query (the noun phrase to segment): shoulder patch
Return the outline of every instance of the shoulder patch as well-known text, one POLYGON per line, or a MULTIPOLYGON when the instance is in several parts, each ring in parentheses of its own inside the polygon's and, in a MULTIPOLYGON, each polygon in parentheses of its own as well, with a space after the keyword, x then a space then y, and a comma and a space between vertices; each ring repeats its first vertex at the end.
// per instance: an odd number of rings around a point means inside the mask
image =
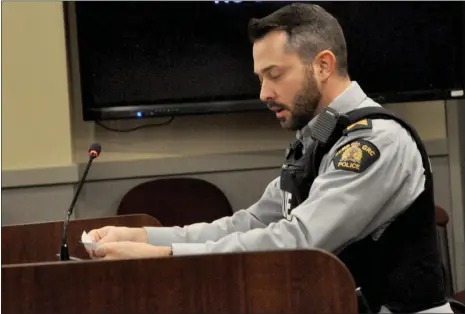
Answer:
POLYGON ((349 134, 347 133, 351 132, 364 129, 372 129, 372 123, 371 119, 363 119, 352 124, 346 128, 343 132, 344 135, 349 134))
POLYGON ((366 170, 370 166, 377 160, 379 159, 380 155, 379 149, 372 143, 368 141, 359 139, 350 142, 338 149, 333 158, 333 163, 335 168, 339 170, 345 170, 360 173, 366 170))

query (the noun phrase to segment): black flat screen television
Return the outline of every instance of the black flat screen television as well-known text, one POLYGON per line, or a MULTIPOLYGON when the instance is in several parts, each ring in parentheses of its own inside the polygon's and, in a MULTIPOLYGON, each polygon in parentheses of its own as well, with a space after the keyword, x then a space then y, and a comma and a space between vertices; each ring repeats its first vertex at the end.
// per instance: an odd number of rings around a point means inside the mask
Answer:
MULTIPOLYGON (((79 78, 84 120, 101 120, 258 110, 267 108, 259 99, 259 81, 253 73, 252 46, 247 37, 247 25, 250 18, 264 16, 291 2, 242 2, 238 1, 184 2, 89 2, 66 3, 68 39, 76 41, 78 49, 68 51, 80 62, 72 71, 79 73, 79 78)), ((344 30, 348 46, 349 70, 352 79, 358 81, 367 94, 382 103, 417 101, 462 97, 465 86, 465 2, 384 2, 317 2, 338 18, 344 30)))

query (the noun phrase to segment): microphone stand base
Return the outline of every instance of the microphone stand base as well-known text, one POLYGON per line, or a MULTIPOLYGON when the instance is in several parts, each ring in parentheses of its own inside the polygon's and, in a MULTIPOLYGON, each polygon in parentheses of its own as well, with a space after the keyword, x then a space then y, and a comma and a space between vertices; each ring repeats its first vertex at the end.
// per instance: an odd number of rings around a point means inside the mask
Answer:
POLYGON ((66 244, 65 244, 63 245, 62 246, 60 252, 60 260, 63 261, 69 261, 70 259, 68 248, 66 244))

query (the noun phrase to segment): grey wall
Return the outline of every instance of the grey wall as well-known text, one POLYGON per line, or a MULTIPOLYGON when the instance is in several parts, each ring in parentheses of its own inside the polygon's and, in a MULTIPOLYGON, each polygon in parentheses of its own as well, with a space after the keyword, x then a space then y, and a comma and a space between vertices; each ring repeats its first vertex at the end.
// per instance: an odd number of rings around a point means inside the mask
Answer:
MULTIPOLYGON (((256 152, 231 154, 215 154, 207 156, 199 156, 131 161, 99 162, 97 158, 91 169, 75 208, 74 217, 79 218, 99 217, 117 214, 116 210, 120 200, 129 189, 145 181, 161 177, 186 176, 201 178, 211 182, 219 187, 225 194, 235 209, 247 207, 260 197, 269 181, 279 175, 280 164, 283 158, 283 151, 256 152)), ((6 170, 2 171, 3 180, 2 195, 2 225, 63 219, 72 197, 78 178, 82 174, 85 164, 78 164, 67 167, 47 168, 39 170, 6 170)))
POLYGON ((465 206, 464 190, 465 184, 465 124, 462 122, 465 121, 465 100, 452 100, 445 103, 446 115, 447 137, 450 183, 450 207, 448 211, 450 219, 448 230, 450 234, 450 245, 453 246, 452 253, 452 258, 456 272, 455 274, 456 288, 461 291, 465 289, 465 216, 464 212, 465 206))

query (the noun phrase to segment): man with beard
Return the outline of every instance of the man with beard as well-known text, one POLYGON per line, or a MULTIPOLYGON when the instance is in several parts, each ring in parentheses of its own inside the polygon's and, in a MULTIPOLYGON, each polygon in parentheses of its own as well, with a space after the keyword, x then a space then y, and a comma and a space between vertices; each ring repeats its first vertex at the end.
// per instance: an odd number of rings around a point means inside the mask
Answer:
POLYGON ((274 111, 283 128, 297 132, 297 140, 288 151, 281 175, 268 185, 261 199, 248 208, 211 223, 199 223, 183 227, 152 227, 140 228, 106 227, 91 231, 89 235, 101 245, 95 250, 88 249, 92 257, 106 259, 288 249, 305 249, 318 248, 334 253, 345 263, 364 292, 373 310, 385 312, 416 312, 453 313, 445 298, 434 224, 434 202, 429 161, 415 131, 396 119, 382 118, 364 118, 346 126, 336 140, 318 161, 314 177, 304 171, 300 185, 291 180, 300 175, 296 164, 300 163, 305 170, 307 160, 316 160, 312 145, 325 134, 328 114, 347 113, 360 108, 380 108, 348 75, 346 44, 342 30, 337 20, 319 6, 310 4, 290 4, 261 19, 254 19, 250 22, 249 31, 253 46, 254 70, 261 82, 260 98, 274 111))

